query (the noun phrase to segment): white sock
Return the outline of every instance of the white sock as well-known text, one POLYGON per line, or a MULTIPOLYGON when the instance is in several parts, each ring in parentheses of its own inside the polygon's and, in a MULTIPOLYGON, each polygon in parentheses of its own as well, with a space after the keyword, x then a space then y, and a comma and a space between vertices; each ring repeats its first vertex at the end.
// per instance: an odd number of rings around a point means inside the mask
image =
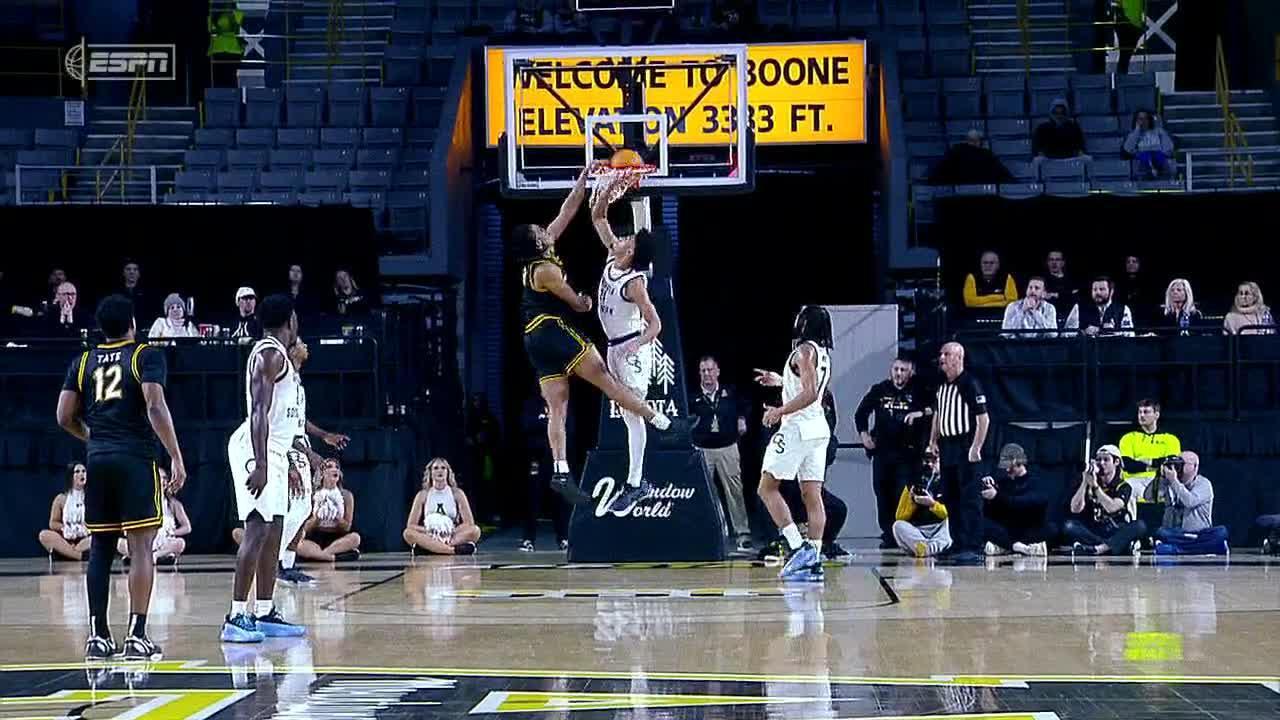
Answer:
POLYGON ((671 423, 670 418, 659 412, 655 412, 654 416, 648 420, 658 431, 665 431, 670 427, 671 423))
POLYGON ((819 538, 818 540, 810 540, 810 544, 815 548, 819 555, 821 554, 822 546, 822 542, 819 538))
POLYGON ((230 616, 233 618, 243 614, 247 614, 247 601, 232 601, 230 616))
POLYGON ((566 474, 570 472, 569 466, 566 460, 555 460, 554 465, 553 472, 559 474, 566 474))
POLYGON ((257 600, 255 604, 255 617, 263 617, 269 615, 274 608, 273 600, 257 600))
POLYGON ((627 431, 627 436, 629 455, 629 463, 627 484, 632 487, 639 487, 641 483, 647 438, 647 430, 641 417, 624 409, 621 413, 627 431))
POLYGON ((288 550, 287 549, 283 551, 282 550, 280 559, 283 567, 286 569, 293 569, 296 559, 296 551, 288 550))
POLYGON ((794 550, 802 546, 803 540, 795 523, 794 522, 781 529, 781 533, 787 542, 790 549, 794 550))

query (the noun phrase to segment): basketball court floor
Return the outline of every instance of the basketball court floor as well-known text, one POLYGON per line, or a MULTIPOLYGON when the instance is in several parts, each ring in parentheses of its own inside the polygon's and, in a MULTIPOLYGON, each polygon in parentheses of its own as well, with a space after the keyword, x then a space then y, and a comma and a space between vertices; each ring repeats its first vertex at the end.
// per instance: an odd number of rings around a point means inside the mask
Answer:
MULTIPOLYGON (((532 718, 1109 718, 1280 718, 1280 563, 1246 552, 1224 560, 1175 562, 1002 558, 977 567, 950 567, 874 551, 859 553, 849 565, 829 565, 825 587, 779 584, 775 569, 750 561, 689 565, 565 566, 562 553, 492 553, 457 559, 378 555, 345 566, 309 568, 319 579, 313 587, 279 587, 277 601, 287 615, 309 625, 309 637, 250 646, 221 646, 216 635, 229 601, 231 558, 193 558, 159 572, 148 626, 166 654, 159 663, 87 667, 81 660, 86 611, 83 566, 34 560, 0 562, 0 718, 449 718, 496 715, 532 718)), ((113 577, 112 615, 118 636, 128 609, 124 575, 113 577)))

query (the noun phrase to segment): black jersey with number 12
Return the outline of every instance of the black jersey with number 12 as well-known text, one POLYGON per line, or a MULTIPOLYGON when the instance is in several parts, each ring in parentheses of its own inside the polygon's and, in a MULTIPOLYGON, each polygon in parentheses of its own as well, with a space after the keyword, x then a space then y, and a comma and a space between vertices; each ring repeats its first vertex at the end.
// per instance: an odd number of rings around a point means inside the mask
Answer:
POLYGON ((103 344, 84 353, 71 363, 62 389, 79 393, 81 397, 84 423, 90 428, 87 455, 106 454, 124 454, 152 460, 156 455, 156 438, 149 421, 142 383, 155 383, 164 387, 167 372, 164 354, 160 349, 131 341, 103 344))

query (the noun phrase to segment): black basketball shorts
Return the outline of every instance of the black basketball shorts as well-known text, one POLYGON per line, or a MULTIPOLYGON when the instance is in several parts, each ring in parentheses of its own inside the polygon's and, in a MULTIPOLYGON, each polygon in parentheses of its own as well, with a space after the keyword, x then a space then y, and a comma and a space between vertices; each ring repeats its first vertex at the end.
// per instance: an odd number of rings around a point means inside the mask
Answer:
POLYGON ((526 325, 524 336, 524 344, 528 355, 540 382, 567 377, 582 361, 592 347, 582 337, 560 318, 549 315, 540 315, 526 325))
POLYGON ((163 520, 161 503, 163 498, 157 467, 153 461, 131 455, 117 454, 98 454, 88 457, 85 493, 85 525, 90 532, 117 532, 159 527, 163 520))

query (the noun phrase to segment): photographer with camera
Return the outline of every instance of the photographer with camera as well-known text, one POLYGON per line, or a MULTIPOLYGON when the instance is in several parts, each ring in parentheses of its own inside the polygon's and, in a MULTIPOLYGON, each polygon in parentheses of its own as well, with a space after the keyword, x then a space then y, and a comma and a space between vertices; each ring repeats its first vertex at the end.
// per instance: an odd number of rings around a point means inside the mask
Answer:
POLYGON ((1211 481, 1199 474, 1199 457, 1191 451, 1161 458, 1154 463, 1157 468, 1156 480, 1149 484, 1144 491, 1144 499, 1151 502, 1163 502, 1165 507, 1161 526, 1155 533, 1155 554, 1224 554, 1228 553, 1227 530, 1224 526, 1213 526, 1212 519, 1214 494, 1211 481))
POLYGON ((896 520, 892 526, 892 534, 898 546, 908 553, 917 557, 935 556, 947 551, 952 545, 947 508, 941 501, 941 481, 939 455, 931 449, 925 452, 921 479, 906 486, 901 493, 896 513, 896 520))
POLYGON ((1088 468, 1084 471, 1080 485, 1070 501, 1070 517, 1064 522, 1063 531, 1066 541, 1072 543, 1072 553, 1104 555, 1125 555, 1135 552, 1138 539, 1147 535, 1147 526, 1140 520, 1134 520, 1130 507, 1132 487, 1120 477, 1121 455, 1116 445, 1104 445, 1098 449, 1088 468))
POLYGON ((1003 555, 1011 550, 1019 555, 1042 556, 1047 554, 1047 539, 1049 532, 1046 527, 1045 518, 1048 500, 1045 495, 1037 490, 1028 468, 1028 458, 1021 444, 1009 443, 1002 448, 997 464, 1005 473, 998 481, 990 476, 983 477, 981 494, 984 500, 984 519, 985 555, 1003 555))

